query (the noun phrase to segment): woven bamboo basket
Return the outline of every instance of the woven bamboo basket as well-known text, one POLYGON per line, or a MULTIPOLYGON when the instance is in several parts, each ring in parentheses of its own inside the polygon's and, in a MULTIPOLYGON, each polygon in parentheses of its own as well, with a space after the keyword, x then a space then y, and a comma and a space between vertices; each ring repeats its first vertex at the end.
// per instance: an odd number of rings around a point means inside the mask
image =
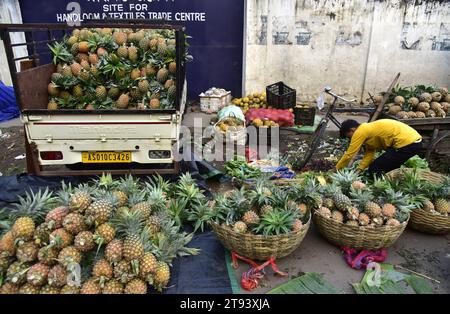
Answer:
POLYGON ((248 258, 258 260, 267 260, 272 257, 277 258, 281 258, 289 255, 298 247, 304 238, 310 226, 311 216, 306 224, 304 224, 302 229, 298 231, 294 231, 288 234, 273 236, 269 236, 245 234, 235 233, 230 226, 224 226, 211 222, 211 225, 213 230, 220 241, 226 248, 248 258))
MULTIPOLYGON (((436 214, 419 209, 414 209, 411 211, 411 215, 408 226, 418 231, 430 234, 442 235, 450 232, 450 216, 444 216, 436 214)), ((444 181, 444 176, 438 173, 432 172, 431 171, 418 169, 419 176, 424 179, 432 183, 440 183, 444 181)), ((409 172, 413 171, 413 169, 405 168, 407 169, 397 169, 392 171, 387 174, 387 177, 392 178, 392 179, 401 177, 403 175, 404 171, 409 172)))
POLYGON ((349 248, 374 250, 381 248, 387 248, 393 244, 403 232, 408 222, 404 222, 398 226, 382 226, 374 228, 350 226, 330 218, 325 217, 319 214, 315 213, 313 215, 313 220, 319 231, 328 241, 338 246, 350 247, 349 248))

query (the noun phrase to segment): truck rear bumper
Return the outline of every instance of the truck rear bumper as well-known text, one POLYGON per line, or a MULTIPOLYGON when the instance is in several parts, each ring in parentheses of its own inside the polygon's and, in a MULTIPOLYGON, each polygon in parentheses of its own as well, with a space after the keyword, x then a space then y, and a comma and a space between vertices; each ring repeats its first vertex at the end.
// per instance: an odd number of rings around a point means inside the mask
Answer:
POLYGON ((82 163, 82 152, 131 152, 131 162, 142 164, 158 164, 173 163, 173 144, 177 142, 170 139, 148 140, 139 139, 137 140, 110 140, 103 142, 96 140, 85 140, 81 141, 63 140, 55 140, 50 143, 46 141, 36 140, 32 141, 37 149, 39 164, 43 166, 54 165, 69 165, 82 163), (44 152, 61 152, 57 157, 62 159, 53 160, 43 159, 48 157, 41 153, 44 152))

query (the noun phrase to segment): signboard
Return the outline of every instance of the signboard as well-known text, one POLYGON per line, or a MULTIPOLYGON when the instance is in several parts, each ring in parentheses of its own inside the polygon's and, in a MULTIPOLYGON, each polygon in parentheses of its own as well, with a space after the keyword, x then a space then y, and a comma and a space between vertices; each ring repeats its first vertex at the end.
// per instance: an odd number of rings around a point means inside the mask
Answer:
POLYGON ((164 19, 174 23, 180 23, 186 26, 186 33, 193 37, 190 41, 190 52, 194 57, 194 61, 187 65, 188 95, 189 99, 196 99, 201 92, 211 87, 220 87, 232 91, 233 96, 240 96, 242 88, 244 0, 80 0, 76 1, 64 0, 19 0, 23 23, 67 23, 71 25, 91 19, 148 19, 153 20, 164 19))

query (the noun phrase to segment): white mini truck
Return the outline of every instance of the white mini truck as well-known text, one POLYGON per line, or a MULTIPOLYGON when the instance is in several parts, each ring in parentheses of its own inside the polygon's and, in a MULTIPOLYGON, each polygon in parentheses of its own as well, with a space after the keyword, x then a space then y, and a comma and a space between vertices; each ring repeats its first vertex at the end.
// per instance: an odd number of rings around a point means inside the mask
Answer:
MULTIPOLYGON (((113 109, 103 110, 69 109, 47 110, 48 96, 47 87, 50 82, 52 73, 56 71, 54 64, 39 65, 42 54, 40 48, 74 29, 63 24, 26 24, 12 25, 0 24, 0 35, 4 42, 17 99, 21 112, 21 119, 25 127, 27 166, 29 173, 46 176, 61 175, 92 175, 110 171, 112 174, 178 173, 178 164, 174 159, 174 154, 178 147, 181 121, 186 101, 185 65, 182 59, 185 47, 184 26, 174 25, 138 21, 117 24, 97 23, 84 24, 80 27, 94 28, 99 27, 145 29, 174 29, 176 34, 177 70, 176 77, 177 87, 175 109, 127 109, 123 110, 113 109), (27 39, 25 43, 12 44, 10 35, 22 31, 27 39), (14 46, 28 46, 29 55, 24 57, 15 57, 14 46), (17 62, 20 62, 21 71, 17 71, 17 62)), ((49 49, 43 54, 51 53, 49 49)))

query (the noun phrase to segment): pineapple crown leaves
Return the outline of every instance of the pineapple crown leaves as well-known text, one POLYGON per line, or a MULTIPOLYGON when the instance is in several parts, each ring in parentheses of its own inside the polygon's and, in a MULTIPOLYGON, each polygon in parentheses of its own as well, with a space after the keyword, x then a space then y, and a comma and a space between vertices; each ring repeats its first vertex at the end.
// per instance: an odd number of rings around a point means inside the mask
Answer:
POLYGON ((93 191, 92 197, 94 201, 105 201, 109 203, 114 207, 116 208, 118 206, 119 202, 118 198, 110 191, 106 191, 97 189, 93 191))
POLYGON ((199 229, 202 233, 204 230, 205 226, 208 221, 210 221, 213 216, 213 212, 209 205, 207 203, 203 203, 194 206, 188 215, 187 220, 192 223, 193 223, 194 227, 194 234, 199 229))
POLYGON ((342 169, 344 170, 339 170, 335 173, 331 174, 330 177, 331 181, 341 188, 344 193, 349 193, 353 182, 362 180, 362 177, 355 171, 351 169, 342 169))
POLYGON ((255 186, 254 190, 250 191, 249 195, 252 204, 261 207, 265 205, 269 205, 273 200, 271 197, 273 194, 272 189, 274 189, 274 187, 267 179, 263 178, 258 178, 255 184, 255 186))
POLYGON ((185 199, 171 199, 167 207, 166 213, 174 222, 177 226, 182 226, 183 222, 187 219, 186 205, 187 207, 188 201, 185 199))
POLYGON ((157 212, 158 211, 164 210, 166 206, 166 199, 165 199, 163 190, 160 188, 154 188, 147 191, 147 202, 151 205, 152 209, 153 210, 157 212))
POLYGON ((371 189, 375 197, 380 196, 378 195, 383 195, 384 191, 389 190, 387 189, 392 189, 392 183, 388 180, 387 180, 385 176, 375 177, 371 185, 371 189))
POLYGON ((164 179, 161 175, 158 174, 151 177, 148 177, 148 182, 145 183, 147 188, 149 189, 154 187, 162 189, 162 191, 166 193, 170 193, 172 189, 172 184, 168 181, 164 179))
POLYGON ((70 182, 67 184, 63 181, 61 181, 61 189, 57 192, 57 196, 56 199, 58 204, 62 206, 68 206, 70 199, 74 191, 74 190, 70 182))
POLYGON ((372 201, 374 200, 374 196, 371 190, 369 189, 362 189, 354 190, 356 189, 351 189, 349 194, 351 199, 352 203, 356 204, 359 210, 363 211, 365 206, 367 202, 372 201))
POLYGON ((33 219, 36 223, 42 222, 48 212, 52 209, 56 202, 56 199, 51 195, 53 194, 47 187, 44 191, 40 190, 35 194, 31 189, 30 192, 26 192, 25 197, 18 196, 19 204, 15 204, 14 208, 11 209, 10 214, 10 218, 14 220, 21 217, 29 217, 33 219))
POLYGON ((115 216, 111 220, 116 229, 117 234, 123 238, 130 235, 141 235, 145 225, 145 220, 142 212, 138 211, 131 211, 126 209, 122 209, 124 210, 117 211, 115 216))
POLYGON ((286 234, 290 232, 292 228, 295 219, 295 215, 291 211, 281 210, 274 210, 262 216, 261 219, 260 224, 254 228, 254 233, 261 234, 266 236, 286 234))
POLYGON ((56 42, 52 45, 48 44, 49 49, 50 49, 53 56, 52 60, 54 64, 56 64, 60 62, 67 63, 73 61, 73 56, 70 52, 66 47, 64 42, 56 42))
POLYGON ((54 80, 53 83, 62 88, 65 90, 69 90, 73 87, 78 84, 79 80, 75 77, 71 76, 69 77, 63 76, 54 80))
POLYGON ((194 233, 189 234, 185 232, 180 232, 180 227, 176 225, 174 221, 167 217, 162 219, 161 220, 161 230, 153 240, 152 246, 153 244, 152 252, 157 258, 160 261, 166 262, 167 264, 171 265, 172 260, 178 256, 198 255, 201 251, 199 249, 186 247, 186 245, 192 240, 194 233))
POLYGON ((211 221, 213 221, 218 224, 220 224, 226 222, 226 219, 229 212, 229 204, 227 196, 222 194, 220 194, 215 196, 215 199, 216 203, 214 207, 212 207, 211 212, 211 221))
POLYGON ((107 190, 111 190, 113 188, 117 186, 117 183, 114 181, 112 176, 111 173, 106 173, 108 174, 103 173, 98 179, 93 180, 93 183, 99 188, 107 190))
POLYGON ((117 188, 122 191, 128 195, 131 195, 137 192, 140 188, 140 183, 138 178, 135 179, 132 175, 128 175, 126 176, 121 178, 117 185, 117 188))

